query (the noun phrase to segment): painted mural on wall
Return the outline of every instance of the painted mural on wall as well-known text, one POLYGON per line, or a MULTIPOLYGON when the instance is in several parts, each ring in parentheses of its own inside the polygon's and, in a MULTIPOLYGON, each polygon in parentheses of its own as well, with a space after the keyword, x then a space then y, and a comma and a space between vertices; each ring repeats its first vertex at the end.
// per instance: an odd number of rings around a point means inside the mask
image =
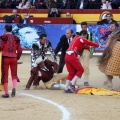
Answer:
MULTIPOLYGON (((65 34, 66 30, 69 28, 73 29, 74 33, 75 34, 81 30, 80 25, 70 24, 52 24, 42 25, 34 24, 36 25, 24 24, 13 24, 12 27, 13 25, 13 30, 12 32, 13 34, 18 36, 21 40, 21 44, 22 48, 26 49, 30 49, 31 48, 33 43, 39 40, 39 38, 40 34, 44 33, 48 34, 47 35, 48 40, 50 40, 52 44, 53 48, 56 48, 57 44, 59 41, 61 36, 65 34)), ((100 43, 100 40, 103 35, 104 37, 105 32, 109 31, 110 29, 110 25, 89 25, 88 28, 89 31, 93 33, 95 42, 101 44, 103 46, 105 46, 106 42, 102 43, 100 43)), ((4 28, 5 24, 0 24, 0 35, 4 34, 4 28)), ((96 50, 103 50, 103 48, 96 48, 96 50)))

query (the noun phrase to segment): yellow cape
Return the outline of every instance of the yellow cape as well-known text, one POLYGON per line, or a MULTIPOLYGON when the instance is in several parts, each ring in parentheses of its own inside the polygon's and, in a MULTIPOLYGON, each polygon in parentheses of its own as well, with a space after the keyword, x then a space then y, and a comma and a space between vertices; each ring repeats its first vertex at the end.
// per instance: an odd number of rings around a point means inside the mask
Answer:
POLYGON ((105 95, 112 96, 112 95, 116 95, 120 96, 120 92, 115 91, 111 91, 103 88, 95 88, 89 87, 91 88, 86 88, 80 89, 75 93, 79 94, 83 94, 94 95, 103 95, 101 96, 105 95))

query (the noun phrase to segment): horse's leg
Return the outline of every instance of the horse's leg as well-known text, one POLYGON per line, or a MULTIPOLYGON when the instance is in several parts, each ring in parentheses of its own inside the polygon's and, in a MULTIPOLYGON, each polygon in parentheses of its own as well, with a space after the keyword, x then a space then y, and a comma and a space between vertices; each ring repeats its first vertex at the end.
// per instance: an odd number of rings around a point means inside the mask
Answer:
POLYGON ((108 85, 107 85, 112 91, 113 89, 113 83, 112 82, 113 76, 109 75, 106 75, 108 81, 108 85))

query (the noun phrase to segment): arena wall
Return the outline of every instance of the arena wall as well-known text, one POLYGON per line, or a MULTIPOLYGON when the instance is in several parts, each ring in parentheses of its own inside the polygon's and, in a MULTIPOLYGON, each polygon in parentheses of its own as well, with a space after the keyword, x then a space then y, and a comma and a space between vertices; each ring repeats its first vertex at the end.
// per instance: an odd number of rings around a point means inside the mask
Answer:
MULTIPOLYGON (((104 16, 107 12, 111 12, 113 15, 113 19, 114 19, 120 23, 120 11, 119 9, 111 10, 98 10, 100 9, 92 10, 88 10, 90 9, 84 10, 77 10, 69 9, 67 10, 61 10, 61 17, 65 17, 65 13, 69 11, 71 14, 74 20, 76 20, 77 23, 81 23, 82 21, 86 21, 90 24, 96 24, 97 20, 98 21, 104 17, 104 16)), ((28 13, 29 15, 33 15, 35 17, 47 17, 48 13, 48 10, 47 9, 43 10, 45 9, 35 9, 25 10, 21 9, 23 10, 18 10, 18 12, 23 18, 23 13, 28 13)), ((2 17, 7 14, 7 15, 11 15, 12 13, 12 9, 0 9, 0 17, 2 17)))

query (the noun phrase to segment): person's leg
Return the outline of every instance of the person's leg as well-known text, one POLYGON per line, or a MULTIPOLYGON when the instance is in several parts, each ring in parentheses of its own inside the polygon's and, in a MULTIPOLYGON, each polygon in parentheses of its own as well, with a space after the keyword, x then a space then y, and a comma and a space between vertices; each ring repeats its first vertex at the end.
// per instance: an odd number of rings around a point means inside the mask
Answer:
POLYGON ((5 94, 1 96, 4 98, 8 98, 9 97, 8 90, 8 71, 10 62, 9 59, 10 58, 4 57, 2 59, 2 80, 4 85, 5 93, 5 94))
POLYGON ((73 92, 75 91, 75 84, 77 81, 79 77, 81 77, 84 71, 84 70, 78 58, 74 55, 74 57, 73 55, 71 61, 72 59, 72 65, 74 68, 76 72, 75 75, 71 81, 70 86, 73 92))
POLYGON ((84 75, 84 85, 87 86, 89 85, 89 75, 90 73, 89 68, 89 64, 90 54, 89 50, 84 50, 82 55, 83 61, 84 75))
POLYGON ((67 77, 67 74, 65 73, 60 73, 55 75, 54 75, 52 79, 54 83, 55 82, 59 82, 60 80, 65 81, 67 77))
POLYGON ((11 96, 14 97, 16 93, 17 79, 17 58, 10 58, 11 62, 10 60, 10 67, 11 71, 12 81, 13 84, 11 96))
POLYGON ((65 63, 64 57, 66 56, 62 54, 61 53, 60 58, 59 64, 58 73, 62 73, 65 63))
POLYGON ((66 81, 65 89, 65 93, 72 93, 71 89, 70 91, 69 88, 70 82, 73 78, 75 75, 75 70, 72 64, 70 63, 72 63, 72 59, 71 59, 73 55, 67 55, 66 53, 65 59, 66 67, 69 74, 68 75, 66 81))

